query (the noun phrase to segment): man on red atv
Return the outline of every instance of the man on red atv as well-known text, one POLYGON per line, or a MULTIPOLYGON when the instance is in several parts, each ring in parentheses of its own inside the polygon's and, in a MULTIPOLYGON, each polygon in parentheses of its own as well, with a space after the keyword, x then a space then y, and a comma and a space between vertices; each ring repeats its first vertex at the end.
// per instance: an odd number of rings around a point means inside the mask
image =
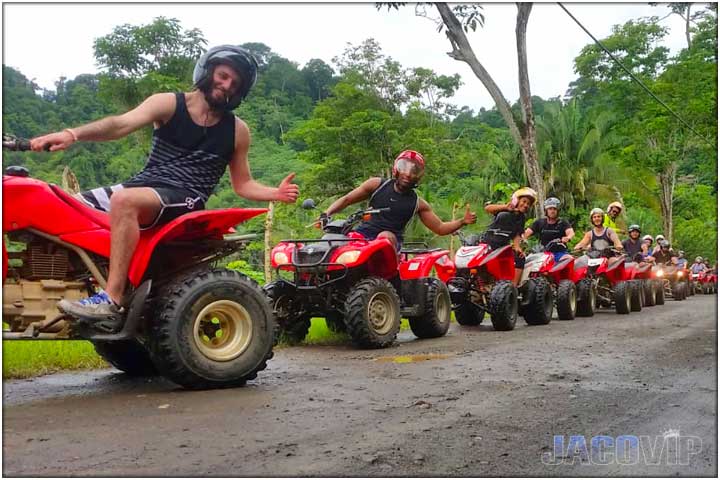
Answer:
POLYGON ((80 317, 100 319, 120 313, 131 259, 138 242, 140 230, 166 223, 182 214, 202 209, 229 164, 231 182, 236 193, 249 200, 295 202, 299 194, 298 186, 291 183, 295 173, 288 175, 276 189, 260 184, 251 177, 248 161, 250 134, 247 125, 232 113, 246 96, 256 81, 257 63, 252 54, 238 46, 222 45, 209 49, 197 62, 193 73, 194 89, 186 93, 160 93, 150 96, 136 108, 122 115, 112 116, 81 126, 31 139, 31 148, 36 151, 65 149, 77 141, 105 141, 119 139, 142 127, 153 124, 153 141, 148 161, 143 170, 128 181, 111 187, 98 188, 82 193, 81 198, 95 208, 109 212, 111 231, 111 247, 109 271, 106 290, 79 302, 60 301, 59 308, 69 314, 80 317))
POLYGON ((517 287, 519 283, 525 263, 525 257, 520 242, 525 226, 526 214, 537 200, 537 193, 529 187, 523 187, 514 192, 508 204, 487 204, 484 209, 487 213, 494 216, 493 221, 483 235, 483 242, 489 245, 491 249, 495 250, 511 243, 515 258, 515 275, 512 283, 517 287))
POLYGON ((463 218, 444 223, 433 211, 430 205, 423 199, 419 197, 415 190, 425 172, 425 161, 421 154, 412 150, 404 150, 395 158, 391 179, 372 177, 365 181, 361 185, 332 203, 321 216, 321 221, 351 205, 369 198, 369 207, 380 209, 389 207, 389 211, 383 211, 372 216, 370 220, 362 222, 355 230, 368 240, 379 238, 387 238, 399 252, 403 240, 403 233, 408 223, 417 214, 424 225, 437 235, 449 235, 465 225, 476 223, 476 214, 467 208, 463 218))
POLYGON ((612 228, 604 227, 603 223, 605 215, 601 208, 593 208, 590 213, 590 218, 592 227, 590 231, 586 232, 582 240, 575 245, 574 250, 589 249, 600 251, 604 250, 612 246, 619 250, 623 250, 623 245, 620 241, 618 236, 612 228))
MULTIPOLYGON (((574 237, 575 233, 570 223, 566 220, 559 217, 559 209, 561 202, 558 198, 554 197, 547 198, 543 205, 546 217, 544 218, 535 220, 532 225, 525 230, 523 237, 527 239, 536 234, 539 237, 541 245, 546 246, 549 242, 559 239, 565 245, 574 237)), ((552 251, 555 261, 558 262, 564 258, 569 257, 566 246, 561 245, 562 248, 557 251, 552 251)))
POLYGON ((622 242, 625 251, 630 259, 637 262, 644 262, 649 253, 648 244, 640 239, 641 230, 639 225, 633 223, 628 229, 630 237, 622 242))

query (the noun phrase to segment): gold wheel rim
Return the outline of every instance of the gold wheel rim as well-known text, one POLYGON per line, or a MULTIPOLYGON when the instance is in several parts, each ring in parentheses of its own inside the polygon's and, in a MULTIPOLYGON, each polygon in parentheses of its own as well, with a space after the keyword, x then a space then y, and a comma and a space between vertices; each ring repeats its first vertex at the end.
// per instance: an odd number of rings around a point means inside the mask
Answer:
POLYGON ((448 297, 441 292, 438 294, 437 303, 437 312, 438 320, 443 324, 450 322, 450 303, 448 297))
POLYGON ((378 292, 373 295, 368 302, 367 313, 369 323, 374 332, 379 335, 384 335, 388 333, 392 330, 395 318, 397 313, 394 303, 389 295, 383 292, 378 292))
POLYGON ((196 347, 206 357, 211 360, 221 362, 231 361, 241 355, 249 346, 253 336, 253 327, 251 317, 245 308, 237 302, 226 300, 219 300, 206 305, 196 317, 193 326, 193 336, 196 347))

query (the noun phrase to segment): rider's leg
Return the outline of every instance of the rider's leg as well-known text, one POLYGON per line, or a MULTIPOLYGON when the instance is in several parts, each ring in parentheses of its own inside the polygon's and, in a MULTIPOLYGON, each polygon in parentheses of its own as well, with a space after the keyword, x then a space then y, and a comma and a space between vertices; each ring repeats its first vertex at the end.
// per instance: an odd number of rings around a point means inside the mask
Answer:
POLYGON ((389 231, 383 231, 378 234, 377 238, 385 238, 389 240, 392 244, 396 251, 398 250, 398 240, 395 234, 389 231))
POLYGON ((116 304, 120 304, 122 301, 131 259, 139 239, 140 225, 147 225, 152 223, 160 212, 162 207, 159 195, 151 188, 140 187, 136 188, 126 188, 114 193, 110 200, 111 241, 109 274, 107 283, 106 292, 116 304))
POLYGON ((517 252, 513 251, 514 256, 515 272, 513 280, 514 285, 516 288, 519 284, 525 264, 525 258, 520 256, 517 252))

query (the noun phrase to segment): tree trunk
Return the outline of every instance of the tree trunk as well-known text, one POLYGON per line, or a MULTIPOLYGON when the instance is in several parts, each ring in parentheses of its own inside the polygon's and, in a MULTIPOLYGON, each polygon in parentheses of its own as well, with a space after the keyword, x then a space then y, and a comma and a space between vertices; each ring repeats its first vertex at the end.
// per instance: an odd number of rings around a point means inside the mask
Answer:
POLYGON ((476 57, 468 41, 461 24, 448 5, 443 3, 436 3, 435 5, 438 10, 447 29, 446 34, 451 44, 453 50, 447 54, 453 59, 467 63, 477 77, 483 84, 493 99, 499 112, 508 126, 511 134, 516 143, 522 147, 522 137, 515 121, 512 115, 511 108, 501 91, 490 75, 476 57))
POLYGON ((271 236, 273 224, 274 210, 275 203, 271 201, 269 204, 265 222, 264 249, 264 268, 265 282, 268 283, 271 281, 272 273, 272 267, 270 255, 271 255, 271 236))
POLYGON ((672 244, 673 232, 673 220, 672 216, 673 212, 673 199, 677 173, 677 162, 670 162, 661 173, 658 174, 658 179, 661 187, 660 191, 661 207, 663 219, 663 233, 667 240, 672 244))
POLYGON ((691 9, 692 3, 688 3, 684 18, 686 23, 685 29, 685 33, 687 42, 688 50, 691 46, 690 25, 691 12, 691 9))
POLYGON ((437 8, 447 29, 446 34, 451 44, 453 50, 447 54, 453 59, 467 63, 477 77, 483 84, 493 99, 499 112, 508 126, 512 137, 521 150, 529 186, 538 192, 539 201, 535 209, 542 214, 542 208, 541 204, 545 196, 542 171, 539 164, 536 146, 534 118, 532 108, 527 67, 526 42, 526 25, 533 4, 518 4, 518 10, 516 34, 518 50, 518 65, 520 77, 520 97, 525 125, 522 132, 512 114, 511 108, 505 97, 490 75, 476 57, 460 22, 446 3, 435 3, 437 8))
POLYGON ((538 200, 535 206, 537 216, 542 216, 543 211, 542 206, 545 199, 545 194, 543 173, 539 162, 536 144, 536 136, 535 123, 532 105, 527 60, 526 32, 528 19, 533 5, 532 3, 517 3, 518 11, 516 21, 516 43, 517 47, 520 102, 524 127, 522 138, 524 146, 522 150, 529 185, 538 193, 538 200))

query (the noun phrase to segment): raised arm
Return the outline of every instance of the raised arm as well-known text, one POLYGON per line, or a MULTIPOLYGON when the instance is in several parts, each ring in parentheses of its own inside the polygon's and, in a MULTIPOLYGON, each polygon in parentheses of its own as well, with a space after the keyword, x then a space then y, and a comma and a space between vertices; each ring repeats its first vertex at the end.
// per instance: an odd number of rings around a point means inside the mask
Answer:
POLYGON ((506 211, 510 212, 514 210, 510 204, 489 204, 484 207, 485 212, 491 215, 495 215, 501 212, 506 211))
POLYGON ((49 147, 50 151, 64 150, 77 141, 105 141, 123 138, 139 128, 152 124, 158 127, 169 120, 174 113, 176 104, 175 95, 171 93, 159 93, 149 97, 137 107, 121 115, 106 117, 91 123, 38 137, 31 140, 31 148, 35 151, 41 151, 49 147))
POLYGON ((248 160, 248 152, 251 141, 249 129, 242 120, 236 118, 235 150, 230 165, 230 177, 233 188, 236 194, 247 199, 259 201, 279 201, 287 203, 292 203, 296 201, 299 195, 299 186, 291 183, 296 173, 291 173, 282 181, 278 187, 270 187, 255 181, 252 177, 248 160))
POLYGON ((476 222, 477 217, 475 213, 470 211, 469 205, 466 207, 464 216, 460 219, 447 222, 443 222, 434 212, 428 203, 423 199, 419 199, 418 214, 423 224, 434 233, 438 235, 448 235, 460 229, 465 225, 472 224, 476 222))
POLYGON ((382 179, 379 177, 371 177, 356 188, 351 191, 347 194, 339 198, 328 207, 324 213, 329 216, 341 211, 348 206, 357 203, 366 199, 380 186, 382 179))

